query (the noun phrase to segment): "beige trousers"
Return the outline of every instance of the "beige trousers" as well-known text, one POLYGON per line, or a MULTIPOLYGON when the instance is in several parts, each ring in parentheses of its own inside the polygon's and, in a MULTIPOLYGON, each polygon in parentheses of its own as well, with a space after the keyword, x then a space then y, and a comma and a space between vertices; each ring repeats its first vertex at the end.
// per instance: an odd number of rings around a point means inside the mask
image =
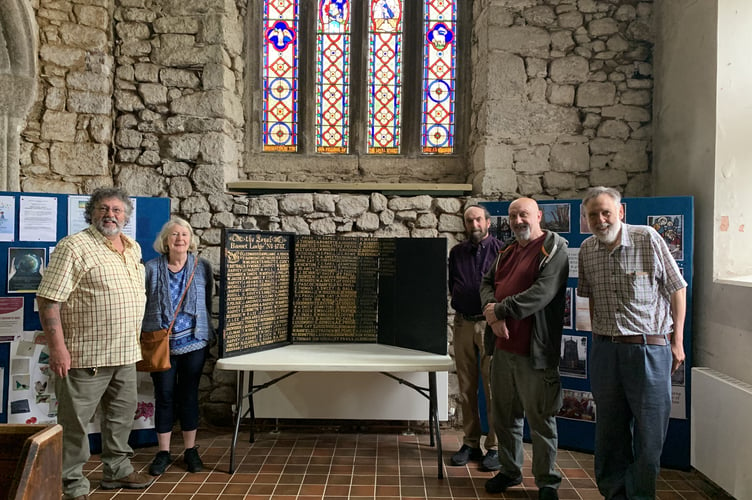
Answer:
POLYGON ((492 416, 489 367, 491 358, 485 355, 483 340, 486 321, 468 321, 458 313, 454 320, 454 345, 455 361, 460 393, 459 399, 462 416, 464 435, 463 444, 476 448, 480 448, 481 428, 480 412, 478 404, 479 390, 484 392, 486 404, 486 415, 489 430, 485 442, 485 449, 497 449, 497 443, 492 416), (482 378, 482 386, 479 387, 479 374, 482 378), (481 360, 479 369, 479 356, 481 360))

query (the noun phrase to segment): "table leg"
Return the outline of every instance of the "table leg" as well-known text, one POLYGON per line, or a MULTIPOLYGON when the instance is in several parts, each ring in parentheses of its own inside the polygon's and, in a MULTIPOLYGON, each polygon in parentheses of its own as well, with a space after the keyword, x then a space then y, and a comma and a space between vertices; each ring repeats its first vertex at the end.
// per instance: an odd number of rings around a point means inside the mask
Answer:
POLYGON ((253 399, 253 395, 255 391, 254 384, 254 372, 250 370, 249 374, 248 391, 248 399, 250 418, 250 437, 249 442, 254 444, 255 440, 255 408, 253 399))
POLYGON ((242 411, 243 394, 244 374, 242 370, 238 372, 238 377, 236 389, 235 427, 231 446, 230 463, 230 467, 229 472, 230 474, 234 473, 235 467, 235 453, 241 419, 243 414, 242 411))
POLYGON ((432 373, 435 377, 435 372, 428 372, 429 380, 429 392, 428 396, 429 402, 429 413, 428 417, 429 427, 429 444, 431 447, 435 446, 434 423, 434 417, 436 410, 434 406, 434 395, 433 388, 431 384, 431 379, 432 373))
MULTIPOLYGON (((429 400, 429 428, 431 429, 435 427, 437 454, 438 478, 443 480, 443 458, 442 443, 440 433, 440 425, 438 413, 438 406, 437 383, 436 372, 429 372, 429 391, 430 395, 429 400)), ((431 445, 433 445, 433 432, 431 432, 431 437, 432 441, 431 445)))

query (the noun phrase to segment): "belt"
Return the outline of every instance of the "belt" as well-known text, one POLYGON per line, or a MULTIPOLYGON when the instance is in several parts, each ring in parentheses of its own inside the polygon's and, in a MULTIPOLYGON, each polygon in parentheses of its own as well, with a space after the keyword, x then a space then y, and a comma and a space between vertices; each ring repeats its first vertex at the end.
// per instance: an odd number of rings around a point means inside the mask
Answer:
POLYGON ((461 317, 467 321, 476 322, 481 321, 485 321, 485 316, 482 314, 475 315, 471 315, 463 313, 459 313, 461 317))
POLYGON ((669 342, 666 335, 619 335, 613 336, 596 334, 595 336, 607 341, 609 340, 613 343, 636 344, 658 345, 662 346, 668 344, 669 342))

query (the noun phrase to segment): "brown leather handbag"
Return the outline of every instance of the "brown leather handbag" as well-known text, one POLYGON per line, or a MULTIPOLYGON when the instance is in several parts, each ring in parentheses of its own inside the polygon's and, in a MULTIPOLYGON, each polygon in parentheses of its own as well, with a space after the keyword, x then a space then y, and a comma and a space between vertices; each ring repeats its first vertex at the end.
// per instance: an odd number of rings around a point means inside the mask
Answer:
POLYGON ((136 367, 137 371, 146 372, 157 372, 166 371, 171 368, 170 359, 170 355, 169 338, 178 312, 186 295, 192 281, 198 262, 196 261, 192 272, 173 315, 173 318, 168 329, 162 329, 149 332, 141 331, 140 341, 142 354, 142 360, 137 362, 136 367))

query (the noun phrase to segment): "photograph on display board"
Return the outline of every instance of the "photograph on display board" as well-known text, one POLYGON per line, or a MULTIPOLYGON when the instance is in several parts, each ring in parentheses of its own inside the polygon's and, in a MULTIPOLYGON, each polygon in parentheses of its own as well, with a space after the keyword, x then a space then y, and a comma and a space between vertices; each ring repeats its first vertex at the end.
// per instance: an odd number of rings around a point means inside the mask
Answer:
POLYGON ((655 215, 647 217, 647 224, 657 231, 668 245, 669 250, 676 261, 680 261, 684 260, 683 243, 683 215, 655 215))
POLYGON ((513 235, 509 221, 509 216, 497 216, 495 217, 491 217, 491 225, 489 229, 489 233, 500 241, 504 242, 510 239, 513 235))
POLYGON ((24 300, 24 296, 17 296, 13 297, 0 297, 0 342, 9 342, 14 340, 23 330, 24 300))
POLYGON ((14 241, 15 233, 15 198, 11 196, 0 196, 0 240, 5 242, 14 241))
MULTIPOLYGON (((8 398, 9 423, 21 423, 56 424, 58 407, 54 386, 55 377, 51 376, 49 365, 49 351, 43 331, 27 331, 21 333, 18 338, 11 343, 10 358, 11 374, 8 398)), ((136 412, 134 416, 133 429, 150 429, 154 427, 154 400, 150 374, 139 372, 137 385, 138 399, 136 412)), ((87 429, 89 433, 100 432, 100 414, 98 410, 90 421, 87 429)))
POLYGON ((579 391, 567 389, 562 389, 563 404, 557 416, 565 419, 578 420, 592 422, 596 422, 596 406, 591 392, 579 391))
POLYGON ((37 291, 44 270, 46 255, 46 248, 8 248, 8 276, 7 289, 8 293, 33 293, 37 291))
POLYGON ((573 328, 572 313, 573 310, 572 305, 573 288, 567 288, 565 295, 565 301, 564 318, 563 327, 569 329, 573 328))
POLYGON ((587 337, 576 335, 562 335, 561 344, 561 350, 560 371, 562 376, 578 378, 587 378, 587 337))
POLYGON ((584 208, 581 204, 579 208, 580 214, 579 220, 580 224, 580 234, 592 234, 590 230, 584 208))
POLYGON ((589 298, 585 297, 581 297, 575 292, 575 320, 576 330, 583 331, 592 331, 591 317, 590 314, 589 298))
POLYGON ((9 409, 9 416, 8 423, 23 423, 52 424, 56 422, 57 410, 57 402, 54 390, 54 378, 50 377, 49 364, 49 353, 43 333, 39 331, 30 331, 21 333, 18 339, 11 343, 11 358, 12 376, 8 399, 9 409))
POLYGON ((561 204, 542 204, 538 206, 542 212, 542 217, 540 225, 542 229, 547 229, 554 232, 561 233, 569 233, 571 230, 570 220, 571 222, 571 209, 569 203, 565 203, 561 204))

